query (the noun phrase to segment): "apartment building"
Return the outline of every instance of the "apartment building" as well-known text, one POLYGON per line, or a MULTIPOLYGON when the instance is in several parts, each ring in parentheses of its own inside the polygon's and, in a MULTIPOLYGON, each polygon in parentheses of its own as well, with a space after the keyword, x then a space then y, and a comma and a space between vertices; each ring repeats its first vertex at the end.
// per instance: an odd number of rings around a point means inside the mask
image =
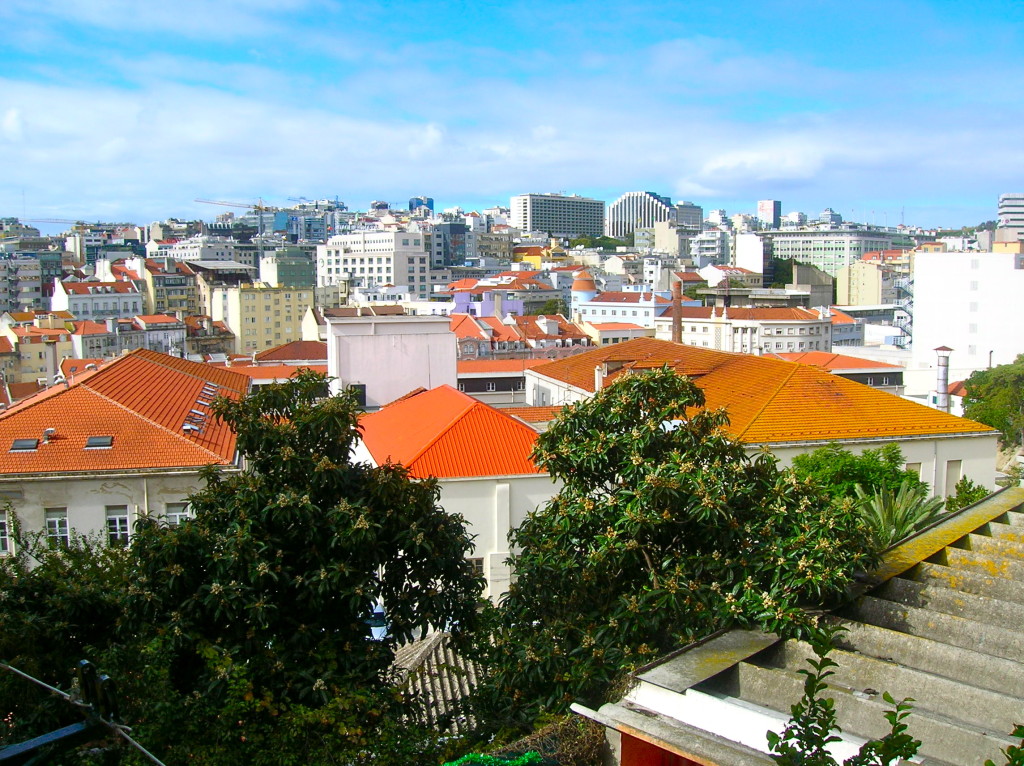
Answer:
POLYGON ((143 297, 134 283, 129 281, 101 282, 63 282, 55 280, 51 307, 52 311, 68 311, 76 317, 86 319, 129 318, 143 312, 143 297))
POLYGON ((786 229, 767 232, 763 235, 771 238, 773 258, 812 264, 835 278, 841 268, 849 266, 868 252, 892 249, 898 238, 895 231, 870 228, 837 227, 821 229, 786 229))
POLYGON ((599 237, 605 233, 605 205, 602 201, 575 195, 543 194, 524 194, 512 197, 510 203, 511 226, 524 232, 544 232, 553 237, 572 238, 584 236, 599 237))
POLYGON ((352 286, 368 287, 407 284, 412 295, 425 300, 431 293, 430 265, 424 242, 424 235, 418 232, 373 230, 352 232, 331 237, 326 244, 317 247, 316 264, 316 284, 318 288, 333 286, 347 283, 352 286))
MULTIPOLYGON (((756 355, 773 352, 831 351, 831 318, 820 312, 799 308, 760 308, 681 306, 682 343, 691 346, 756 355)), ((655 337, 662 340, 672 340, 672 318, 670 312, 654 320, 655 337)))
POLYGON ((304 314, 313 304, 313 288, 272 287, 264 283, 243 284, 213 287, 211 298, 211 319, 215 322, 222 322, 234 335, 233 353, 250 354, 301 338, 301 325, 304 314))

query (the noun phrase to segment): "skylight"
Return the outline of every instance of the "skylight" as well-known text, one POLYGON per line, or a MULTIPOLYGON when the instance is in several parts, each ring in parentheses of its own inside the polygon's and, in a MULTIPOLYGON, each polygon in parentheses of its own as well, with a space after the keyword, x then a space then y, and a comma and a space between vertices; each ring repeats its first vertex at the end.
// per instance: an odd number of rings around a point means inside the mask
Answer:
POLYGON ((20 439, 14 439, 10 451, 34 451, 38 449, 39 440, 34 438, 22 438, 20 439))
POLYGON ((113 440, 113 436, 107 435, 102 436, 92 436, 88 437, 85 446, 86 449, 91 449, 108 448, 112 447, 113 440))

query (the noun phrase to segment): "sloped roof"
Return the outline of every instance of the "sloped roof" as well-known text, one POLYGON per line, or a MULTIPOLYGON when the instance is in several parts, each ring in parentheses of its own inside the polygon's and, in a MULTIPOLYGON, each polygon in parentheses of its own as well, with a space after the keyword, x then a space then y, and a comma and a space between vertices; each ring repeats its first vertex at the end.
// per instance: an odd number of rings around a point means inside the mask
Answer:
POLYGON ((808 351, 806 352, 790 352, 769 354, 773 357, 788 361, 811 365, 825 370, 834 371, 840 370, 849 371, 864 369, 876 370, 880 369, 903 370, 902 366, 852 356, 822 351, 808 351))
POLYGON ((497 372, 517 372, 544 364, 550 360, 544 359, 488 359, 484 360, 461 360, 457 362, 457 372, 461 374, 497 372))
POLYGON ((302 365, 288 364, 266 365, 233 365, 229 368, 234 372, 244 375, 254 380, 272 381, 287 380, 303 370, 307 370, 327 375, 327 365, 302 365))
MULTIPOLYGON (((862 596, 827 619, 846 628, 829 657, 836 663, 823 696, 833 699, 844 743, 852 751, 861 740, 883 736, 888 730, 882 691, 898 699, 914 697, 908 732, 923 742, 916 759, 937 766, 980 766, 988 759, 1004 762, 999 750, 1018 743, 1008 736, 1020 719, 1024 694, 1024 488, 1016 487, 1001 491, 937 523, 887 552, 879 569, 870 575, 862 596)), ((655 745, 658 749, 717 766, 770 765, 764 732, 782 730, 804 689, 800 671, 813 652, 804 643, 754 631, 731 630, 681 650, 642 668, 628 696, 595 712, 575 705, 575 711, 655 745)))
POLYGON ((256 354, 255 359, 260 362, 268 362, 273 361, 278 362, 316 360, 327 360, 327 343, 322 341, 315 341, 297 340, 271 348, 256 354))
POLYGON ((604 303, 624 303, 631 304, 644 302, 648 303, 652 301, 659 304, 669 304, 670 300, 661 296, 655 295, 649 292, 607 291, 600 294, 593 299, 593 302, 604 303))
POLYGON ((723 310, 729 319, 752 321, 823 321, 816 311, 795 307, 729 307, 725 309, 708 306, 680 306, 682 319, 706 319, 714 316, 723 317, 723 310))
POLYGON ((217 395, 239 398, 248 390, 249 379, 235 372, 140 349, 107 363, 99 369, 78 374, 68 386, 52 386, 0 414, 0 475, 42 474, 197 467, 213 463, 228 464, 234 460, 235 436, 227 426, 210 415, 208 405, 217 395), (89 436, 113 436, 112 446, 100 449, 84 448, 89 436), (40 439, 37 449, 28 451, 9 451, 14 439, 40 439), (52 427, 56 432, 47 444, 42 442, 43 432, 52 427))
POLYGON ((606 385, 630 369, 655 369, 666 365, 692 378, 705 394, 708 408, 726 408, 731 422, 727 430, 742 442, 753 444, 964 434, 996 434, 992 428, 927 407, 803 364, 677 344, 650 338, 639 338, 554 361, 530 371, 593 393, 596 366, 607 363, 606 385))
POLYGON ((367 414, 360 419, 364 443, 379 465, 389 461, 405 465, 414 477, 423 478, 430 476, 444 478, 535 474, 541 472, 529 457, 537 437, 536 432, 517 420, 447 385, 442 385, 431 390, 398 400, 376 412, 367 414))
POLYGON ((857 320, 853 317, 839 309, 835 307, 831 307, 829 311, 831 315, 831 322, 833 325, 848 324, 857 324, 857 320))
POLYGON ((114 282, 61 282, 62 286, 67 293, 80 295, 112 293, 138 294, 138 291, 132 282, 116 281, 114 282))
POLYGON ((948 385, 947 391, 948 395, 964 397, 967 392, 966 388, 965 381, 955 381, 948 385))
POLYGON ((63 358, 60 364, 60 373, 67 378, 71 378, 71 376, 87 372, 87 365, 94 365, 98 366, 104 363, 105 360, 101 358, 82 358, 78 359, 72 358, 63 358))
POLYGON ((0 336, 0 354, 7 354, 14 353, 15 349, 10 339, 5 336, 0 336))
POLYGON ((177 324, 182 322, 178 319, 175 316, 163 314, 156 314, 154 315, 137 315, 134 319, 147 325, 164 324, 177 324))

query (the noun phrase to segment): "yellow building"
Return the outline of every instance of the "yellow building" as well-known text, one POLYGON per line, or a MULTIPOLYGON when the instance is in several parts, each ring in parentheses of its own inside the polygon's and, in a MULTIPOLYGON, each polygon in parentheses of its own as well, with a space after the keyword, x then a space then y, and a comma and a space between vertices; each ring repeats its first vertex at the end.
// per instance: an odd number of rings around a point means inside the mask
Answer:
POLYGON ((302 319, 308 308, 314 304, 314 288, 272 287, 262 282, 235 286, 219 286, 214 288, 211 297, 211 316, 214 321, 223 321, 234 334, 234 353, 249 354, 300 339, 302 319))

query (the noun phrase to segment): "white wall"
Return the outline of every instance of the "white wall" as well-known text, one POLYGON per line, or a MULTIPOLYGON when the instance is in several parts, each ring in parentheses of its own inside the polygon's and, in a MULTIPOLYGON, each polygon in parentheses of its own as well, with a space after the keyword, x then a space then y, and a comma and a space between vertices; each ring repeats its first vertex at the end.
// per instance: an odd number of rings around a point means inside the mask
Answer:
POLYGON ((992 365, 1011 363, 1018 354, 1024 353, 1024 283, 1024 255, 1009 253, 921 253, 915 256, 914 274, 913 352, 905 377, 908 393, 924 394, 935 387, 936 346, 951 347, 949 381, 965 380, 973 371, 987 368, 991 357, 992 365))
POLYGON ((332 379, 332 391, 337 392, 351 384, 366 385, 366 405, 368 409, 378 408, 403 396, 418 387, 429 389, 444 384, 457 387, 456 357, 457 345, 455 334, 450 331, 448 317, 415 317, 401 316, 328 318, 328 374, 332 379))

